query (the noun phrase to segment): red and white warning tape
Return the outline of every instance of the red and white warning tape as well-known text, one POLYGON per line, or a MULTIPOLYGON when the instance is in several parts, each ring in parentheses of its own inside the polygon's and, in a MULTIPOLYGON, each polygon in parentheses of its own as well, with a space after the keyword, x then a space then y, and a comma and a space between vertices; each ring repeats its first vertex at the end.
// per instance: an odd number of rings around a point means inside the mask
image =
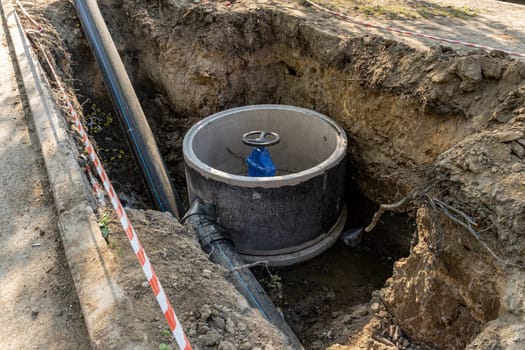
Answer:
POLYGON ((103 189, 100 184, 99 182, 93 174, 89 165, 86 165, 85 169, 88 176, 99 205, 101 207, 105 207, 106 205, 105 197, 103 189))
MULTIPOLYGON (((138 238, 137 234, 132 225, 106 173, 100 160, 93 147, 77 113, 64 89, 58 76, 46 53, 42 49, 41 52, 46 61, 55 82, 61 93, 69 114, 72 118, 86 151, 96 170, 110 199, 112 205, 125 231, 133 250, 137 257, 144 273, 154 293, 158 303, 166 319, 170 329, 178 345, 181 350, 192 350, 191 346, 173 309, 143 247, 138 238)), ((22 4, 17 4, 23 9, 22 4)))
POLYGON ((158 303, 167 321, 171 331, 178 345, 181 350, 190 350, 191 346, 171 305, 143 247, 110 181, 102 164, 91 143, 78 115, 73 106, 68 96, 65 92, 59 80, 59 79, 45 53, 43 53, 65 103, 69 114, 73 119, 76 128, 81 138, 82 142, 89 157, 95 167, 113 207, 124 229, 131 244, 132 248, 138 259, 150 285, 154 293, 158 303))
POLYGON ((18 0, 16 2, 17 4, 20 8, 22 12, 28 19, 31 23, 37 27, 38 31, 42 31, 43 30, 42 26, 38 23, 30 16, 26 10, 18 0))
POLYGON ((322 11, 347 20, 352 23, 381 30, 399 33, 404 35, 420 37, 445 42, 452 44, 460 45, 482 49, 490 51, 495 50, 503 52, 515 57, 525 57, 524 53, 515 52, 491 47, 483 45, 437 36, 417 32, 413 32, 396 28, 381 25, 357 19, 333 10, 328 9, 310 0, 305 0, 305 2, 317 9, 322 11))

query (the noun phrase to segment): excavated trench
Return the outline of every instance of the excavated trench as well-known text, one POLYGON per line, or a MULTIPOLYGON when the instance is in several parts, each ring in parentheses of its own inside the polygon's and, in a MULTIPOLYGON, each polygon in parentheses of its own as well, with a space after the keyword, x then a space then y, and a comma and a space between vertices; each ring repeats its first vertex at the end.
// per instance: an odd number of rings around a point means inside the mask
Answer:
MULTIPOLYGON (((340 240, 331 248, 313 260, 286 268, 252 268, 253 271, 276 305, 282 311, 303 344, 314 344, 317 339, 317 333, 330 329, 333 319, 369 302, 372 293, 383 286, 387 278, 391 277, 393 262, 408 255, 415 228, 414 219, 405 213, 396 214, 385 215, 381 222, 354 247, 350 247, 340 240)), ((118 127, 118 122, 105 90, 95 90, 81 83, 77 95, 83 104, 87 123, 92 125, 90 136, 94 139, 118 191, 125 205, 141 209, 152 208, 138 170, 134 163, 124 135, 118 127)), ((146 78, 135 82, 137 93, 147 116, 153 117, 151 124, 158 141, 165 138, 166 142, 159 142, 159 147, 186 207, 188 202, 181 145, 184 134, 197 119, 190 116, 178 116, 172 109, 163 94, 153 82, 146 78), (154 117, 159 114, 170 119, 154 117)), ((350 176, 344 187, 344 200, 350 213, 345 229, 367 226, 378 207, 357 188, 350 176)), ((95 81, 103 79, 97 73, 94 77, 92 67, 96 62, 90 62, 75 73, 80 77, 90 75, 95 81)), ((349 332, 336 335, 343 342, 349 332)), ((357 170, 350 164, 348 171, 353 173, 357 170)), ((89 56, 89 51, 80 51, 84 57, 89 56)), ((329 336, 326 340, 333 340, 337 337, 329 336)), ((79 82, 87 80, 80 78, 79 82)))
MULTIPOLYGON (((525 65, 497 52, 488 53, 474 52, 463 57, 448 48, 438 47, 420 53, 403 44, 373 36, 356 36, 312 11, 299 6, 239 5, 233 10, 216 2, 201 3, 164 1, 151 2, 135 1, 103 1, 103 10, 178 190, 185 189, 181 146, 184 134, 194 122, 218 111, 238 106, 264 103, 287 104, 313 109, 334 118, 345 129, 349 140, 345 199, 349 207, 349 228, 368 225, 379 203, 392 203, 409 196, 383 216, 357 249, 339 243, 315 260, 292 268, 273 270, 271 279, 263 268, 257 273, 308 349, 318 349, 335 343, 371 346, 373 342, 405 348, 418 344, 444 349, 520 343, 525 281, 521 275, 525 242, 520 238, 525 230, 524 168, 525 140, 525 65)), ((65 41, 76 62, 75 73, 80 103, 86 98, 85 115, 115 183, 129 205, 148 208, 148 201, 115 120, 108 114, 111 108, 99 73, 79 29, 66 34, 65 41)), ((65 25, 75 23, 73 14, 65 25)))

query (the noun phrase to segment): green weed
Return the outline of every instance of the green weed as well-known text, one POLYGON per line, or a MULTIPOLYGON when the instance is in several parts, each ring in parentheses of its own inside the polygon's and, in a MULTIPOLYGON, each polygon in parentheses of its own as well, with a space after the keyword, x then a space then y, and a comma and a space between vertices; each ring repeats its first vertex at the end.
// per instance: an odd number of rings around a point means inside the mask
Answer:
POLYGON ((98 224, 102 234, 105 239, 107 240, 110 232, 108 227, 110 216, 111 215, 107 212, 105 212, 102 217, 99 221, 98 224))

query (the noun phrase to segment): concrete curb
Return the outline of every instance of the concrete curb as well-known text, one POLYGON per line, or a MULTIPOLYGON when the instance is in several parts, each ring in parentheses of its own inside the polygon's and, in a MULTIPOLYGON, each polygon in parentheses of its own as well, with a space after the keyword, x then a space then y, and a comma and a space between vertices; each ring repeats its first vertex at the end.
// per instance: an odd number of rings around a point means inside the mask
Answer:
POLYGON ((108 264, 104 259, 104 252, 109 249, 100 232, 90 201, 92 197, 88 191, 87 181, 77 161, 78 155, 77 149, 69 134, 67 125, 61 116, 54 100, 50 86, 25 34, 14 9, 8 0, 0 1, 1 10, 8 27, 10 40, 23 85, 22 93, 26 94, 28 103, 40 143, 59 219, 59 227, 67 259, 92 345, 95 349, 142 349, 151 348, 146 344, 145 337, 136 331, 131 301, 109 273, 108 264))

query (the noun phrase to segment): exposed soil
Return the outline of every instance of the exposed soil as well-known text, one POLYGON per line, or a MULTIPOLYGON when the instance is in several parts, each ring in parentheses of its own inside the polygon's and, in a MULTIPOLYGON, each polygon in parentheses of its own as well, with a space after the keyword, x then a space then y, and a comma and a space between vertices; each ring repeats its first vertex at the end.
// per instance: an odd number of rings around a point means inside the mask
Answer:
MULTIPOLYGON (((417 225, 409 256, 391 254, 398 260, 386 285, 366 302, 347 303, 324 319, 325 324, 312 324, 311 311, 292 319, 309 349, 348 349, 357 347, 375 349, 433 347, 441 349, 520 349, 524 347, 525 281, 523 277, 525 213, 525 64, 499 51, 463 53, 444 46, 412 46, 404 38, 352 31, 352 26, 297 3, 281 1, 238 2, 194 1, 106 1, 100 3, 144 106, 173 176, 182 184, 181 141, 185 131, 196 120, 227 108, 256 103, 283 103, 314 109, 336 119, 346 130, 349 140, 348 182, 375 203, 392 203, 410 194, 410 200, 395 209, 414 218, 417 225), (302 316, 305 325, 296 326, 302 316)), ((199 346, 217 347, 222 340, 238 348, 258 348, 271 341, 274 347, 281 348, 281 339, 251 311, 232 301, 237 294, 223 279, 225 271, 208 263, 189 232, 173 223, 162 221, 181 236, 167 232, 157 223, 161 214, 139 212, 134 215, 160 274, 167 285, 176 280, 168 292, 180 309, 180 317, 192 341, 199 346), (183 255, 189 263, 181 264, 177 259, 183 255), (235 326, 228 331, 228 319, 235 326)), ((98 105, 104 105, 104 86, 92 60, 86 61, 88 50, 70 3, 40 1, 40 10, 51 22, 73 58, 77 87, 98 105)), ((144 327, 156 344, 164 340, 155 327, 162 326, 149 292, 141 287, 140 271, 124 246, 123 236, 111 235, 116 248, 116 265, 127 267, 122 278, 144 314, 144 327)), ((448 19, 466 27, 475 27, 475 17, 448 19)), ((118 133, 107 132, 98 142, 112 144, 118 133)), ((411 240, 411 232, 401 235, 399 242, 411 240)), ((386 240, 372 231, 367 239, 386 240)), ((515 22, 515 36, 524 34, 515 22)), ((525 11, 517 5, 507 12, 525 11)))

